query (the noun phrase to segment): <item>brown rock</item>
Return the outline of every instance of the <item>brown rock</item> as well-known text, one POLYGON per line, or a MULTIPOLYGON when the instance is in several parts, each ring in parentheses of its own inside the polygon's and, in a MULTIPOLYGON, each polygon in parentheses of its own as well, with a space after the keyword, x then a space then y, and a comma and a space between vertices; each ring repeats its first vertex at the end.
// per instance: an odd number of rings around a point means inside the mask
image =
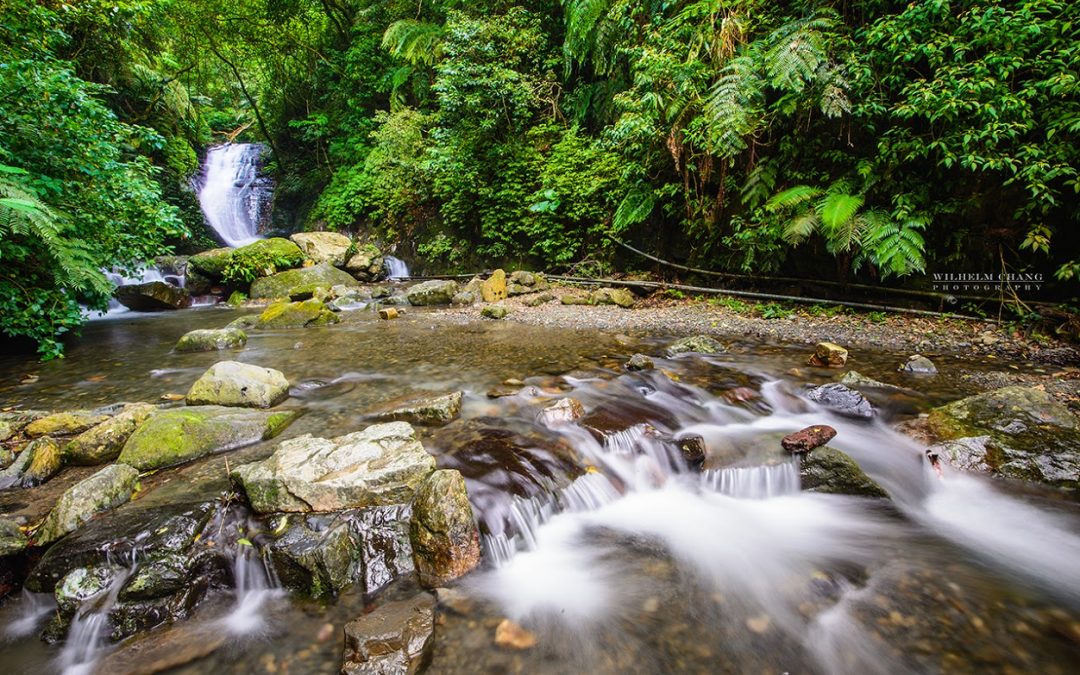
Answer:
POLYGON ((707 455, 705 442, 703 437, 699 435, 692 435, 678 439, 676 442, 684 459, 690 467, 700 469, 705 461, 707 455))
POLYGON ((507 285, 505 272, 501 269, 496 269, 491 276, 481 284, 480 290, 481 296, 484 302, 492 303, 501 301, 507 299, 507 285))
POLYGON ((379 310, 378 314, 380 319, 386 320, 390 320, 398 318, 399 312, 396 308, 391 307, 385 308, 379 310))
POLYGON ((543 409, 537 416, 537 422, 550 428, 569 424, 583 417, 585 413, 584 409, 581 403, 572 398, 564 398, 543 409))
POLYGON ((834 428, 826 425, 813 425, 786 436, 780 441, 783 448, 794 455, 808 452, 827 443, 836 436, 837 432, 834 428))
POLYGON ((410 536, 415 564, 421 584, 431 588, 438 587, 469 572, 480 563, 479 532, 476 525, 463 476, 457 470, 443 469, 433 472, 417 491, 413 504, 413 514, 410 523, 410 536))
POLYGON ((421 593, 410 599, 388 603, 368 614, 348 623, 344 628, 345 642, 342 670, 342 675, 371 675, 389 673, 412 675, 422 670, 430 656, 433 645, 433 637, 435 600, 429 593, 421 593))
POLYGON ((534 634, 508 618, 502 620, 496 629, 495 637, 495 641, 498 646, 521 650, 528 649, 536 645, 537 639, 534 634))
POLYGON ((815 351, 808 361, 808 365, 823 367, 840 368, 846 364, 848 356, 848 351, 844 348, 834 343, 828 342, 821 342, 816 345, 815 351))

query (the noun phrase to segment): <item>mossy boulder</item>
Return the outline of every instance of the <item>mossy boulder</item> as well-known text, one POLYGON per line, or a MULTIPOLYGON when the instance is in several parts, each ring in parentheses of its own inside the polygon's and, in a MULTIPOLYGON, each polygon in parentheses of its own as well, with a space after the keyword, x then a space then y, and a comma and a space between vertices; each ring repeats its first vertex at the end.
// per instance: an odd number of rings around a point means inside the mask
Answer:
POLYGON ((257 277, 264 277, 272 275, 281 271, 300 266, 304 261, 305 257, 303 252, 295 243, 283 238, 273 238, 261 239, 236 249, 231 253, 228 264, 232 266, 242 266, 249 267, 249 271, 257 277))
POLYGON ((624 288, 603 288, 593 291, 590 298, 593 304, 600 305, 615 305, 624 308, 632 308, 635 303, 635 299, 632 293, 628 290, 624 288))
POLYGON ((141 423, 146 421, 158 406, 147 403, 134 403, 125 407, 118 414, 73 438, 64 448, 64 463, 91 465, 109 462, 117 458, 125 444, 141 423))
POLYGON ((570 306, 585 305, 592 305, 592 300, 589 295, 579 292, 571 292, 561 296, 560 300, 561 304, 570 306))
POLYGON ((410 502, 418 486, 435 468, 434 458, 425 451, 411 426, 403 421, 370 426, 365 430, 332 439, 318 438, 307 435, 283 441, 268 459, 238 467, 233 474, 245 491, 252 506, 259 512, 284 512, 329 511, 410 502))
POLYGON ((301 232, 290 235, 289 239, 299 247, 308 260, 318 263, 327 263, 339 267, 345 265, 348 252, 352 245, 352 241, 346 236, 341 233, 320 231, 321 232, 301 232))
POLYGON ((300 302, 280 302, 272 304, 263 311, 256 322, 254 327, 258 329, 269 329, 296 328, 329 325, 340 322, 340 318, 323 301, 311 299, 300 302))
POLYGON ((357 279, 366 282, 374 281, 382 277, 384 270, 384 258, 378 248, 371 244, 359 245, 355 253, 345 262, 345 269, 357 279))
POLYGON ((232 361, 223 361, 213 365, 193 384, 186 397, 186 401, 190 406, 209 405, 262 408, 273 407, 289 397, 289 382, 283 373, 274 369, 232 361))
POLYGON ((151 281, 146 283, 125 285, 118 287, 114 293, 114 297, 124 306, 134 311, 148 311, 146 312, 183 309, 191 306, 192 300, 191 296, 187 289, 179 287, 164 281, 151 281))
POLYGON ((961 468, 984 470, 1003 477, 1044 482, 1063 487, 1080 487, 1080 418, 1042 389, 1022 387, 1007 387, 965 398, 931 410, 927 421, 931 430, 937 437, 949 441, 979 439, 976 450, 969 441, 964 447, 950 446, 939 450, 941 456, 961 468))
POLYGON ((800 472, 802 487, 805 491, 833 494, 841 494, 880 498, 887 498, 888 494, 863 471, 849 455, 833 448, 825 446, 813 450, 801 457, 800 464, 800 472))
POLYGON ((517 296, 549 290, 550 285, 546 278, 543 274, 520 270, 512 273, 508 279, 507 288, 507 294, 510 296, 517 296))
POLYGON ((29 546, 29 541, 16 522, 6 518, 0 517, 0 558, 19 553, 29 546))
POLYGON ((299 414, 295 411, 268 412, 215 406, 189 406, 158 411, 134 432, 125 444, 117 460, 145 471, 184 463, 206 455, 231 450, 277 436, 299 414))
POLYGON ((680 339, 669 345, 666 350, 667 356, 674 356, 686 353, 713 354, 719 354, 725 352, 726 348, 720 343, 711 337, 704 335, 696 335, 680 339))
POLYGON ((457 284, 451 280, 432 280, 417 284, 409 288, 406 294, 409 303, 415 306, 444 305, 450 304, 458 289, 457 284))
POLYGON ((430 588, 438 587, 462 576, 476 567, 480 561, 479 535, 463 476, 457 470, 438 470, 431 474, 417 492, 413 505, 413 513, 410 525, 410 537, 415 563, 421 584, 430 588))
POLYGON ((188 274, 195 272, 211 281, 220 281, 233 252, 232 248, 224 247, 208 250, 191 256, 188 260, 188 274))
POLYGON ((293 269, 257 279, 252 283, 249 296, 254 299, 287 298, 305 295, 309 297, 319 288, 326 289, 336 286, 357 287, 360 283, 349 274, 327 263, 321 263, 308 267, 293 269))
POLYGON ((133 493, 138 479, 139 471, 131 466, 124 464, 115 464, 104 468, 68 489, 60 498, 48 515, 34 537, 35 545, 46 545, 75 530, 96 514, 109 510, 128 501, 133 493))
POLYGON ((537 307, 553 300, 555 296, 549 292, 543 292, 530 296, 522 301, 522 304, 528 307, 537 307))
POLYGON ((71 411, 52 414, 33 421, 26 426, 23 431, 28 436, 32 438, 43 436, 66 436, 80 433, 97 425, 107 420, 109 416, 92 411, 71 411))
POLYGON ((485 318, 497 320, 503 319, 510 313, 506 306, 499 304, 485 306, 481 311, 481 316, 485 318))
POLYGON ((178 352, 196 352, 243 348, 246 344, 248 338, 246 333, 241 329, 227 327, 220 329, 201 329, 188 332, 179 339, 174 348, 178 352))
POLYGON ((21 478, 21 484, 25 486, 33 486, 43 483, 60 471, 63 465, 63 457, 60 444, 49 437, 41 437, 31 442, 23 452, 30 453, 30 460, 21 478))

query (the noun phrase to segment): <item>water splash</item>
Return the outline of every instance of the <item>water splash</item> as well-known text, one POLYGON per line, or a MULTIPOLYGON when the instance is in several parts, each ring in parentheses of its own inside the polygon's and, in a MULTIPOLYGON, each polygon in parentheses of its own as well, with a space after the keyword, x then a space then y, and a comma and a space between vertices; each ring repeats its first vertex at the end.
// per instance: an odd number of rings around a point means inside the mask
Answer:
POLYGON ((285 593, 278 585, 262 558, 251 548, 242 546, 237 553, 234 563, 235 604, 231 612, 221 620, 224 628, 230 633, 237 636, 261 635, 267 631, 269 624, 269 614, 274 602, 284 597, 285 593))
POLYGON ((258 239, 258 227, 269 199, 269 189, 260 182, 258 161, 263 147, 256 144, 226 144, 209 149, 205 162, 202 183, 198 195, 201 208, 210 226, 227 246, 241 247, 258 239))
POLYGON ((4 635, 10 639, 16 639, 28 636, 36 630, 43 619, 55 610, 56 606, 53 594, 47 593, 33 593, 24 589, 18 599, 14 602, 16 614, 8 623, 4 629, 4 635))

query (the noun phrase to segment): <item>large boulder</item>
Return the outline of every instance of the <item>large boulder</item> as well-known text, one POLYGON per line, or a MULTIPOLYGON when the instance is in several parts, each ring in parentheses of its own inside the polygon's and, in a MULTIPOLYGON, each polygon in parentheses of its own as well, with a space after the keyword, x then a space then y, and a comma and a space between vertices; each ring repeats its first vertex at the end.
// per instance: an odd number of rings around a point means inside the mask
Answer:
POLYGON ((414 559, 421 584, 430 588, 436 588, 462 576, 476 567, 480 561, 479 533, 473 514, 463 476, 457 470, 438 470, 431 474, 417 492, 413 505, 410 535, 414 559))
POLYGON ((687 353, 714 354, 722 353, 726 351, 725 347, 720 343, 711 337, 704 335, 697 335, 680 339, 668 346, 665 353, 669 356, 674 356, 687 353))
POLYGON ((413 675, 423 670, 426 666, 434 646, 435 598, 427 593, 420 593, 410 599, 387 603, 349 623, 344 628, 345 642, 341 675, 413 675))
POLYGON ((457 291, 457 283, 451 280, 431 280, 414 285, 408 289, 406 296, 410 304, 415 306, 444 305, 450 304, 457 291))
POLYGON ((375 418, 382 421, 404 421, 416 424, 445 424, 457 418, 461 410, 463 398, 463 392, 458 391, 439 396, 413 400, 402 403, 391 403, 373 413, 375 418))
POLYGON ((328 325, 338 323, 342 320, 326 305, 321 301, 314 298, 300 302, 278 302, 270 305, 260 314, 254 324, 256 329, 268 329, 297 328, 328 325))
POLYGON ((298 415, 296 411, 269 412, 214 406, 189 406, 157 411, 129 437, 117 460, 144 471, 184 463, 206 455, 234 449, 276 436, 298 415))
POLYGON ((179 339, 174 348, 175 352, 195 352, 231 349, 239 349, 245 346, 248 338, 246 333, 241 329, 228 327, 220 329, 199 329, 188 332, 179 339))
POLYGON ((283 441, 268 459, 236 468, 234 475, 245 491, 252 506, 259 512, 322 512, 382 505, 409 503, 418 487, 435 468, 434 458, 425 451, 411 426, 403 421, 370 426, 365 430, 332 439, 317 438, 307 435, 283 441))
POLYGON ((288 398, 289 383, 283 373, 274 369, 232 361, 223 361, 213 365, 193 384, 186 397, 187 404, 192 406, 205 405, 212 405, 263 408, 273 407, 288 398))
POLYGON ((114 295, 121 304, 134 311, 156 311, 182 309, 190 307, 192 300, 187 290, 163 281, 152 281, 147 283, 124 285, 117 288, 114 295))
POLYGON ((828 383, 810 389, 807 393, 807 397, 827 409, 844 416, 868 419, 874 417, 875 411, 872 405, 863 394, 840 383, 828 383))
POLYGON ((220 281, 224 275, 225 269, 233 252, 232 248, 224 247, 209 250, 193 255, 188 259, 187 274, 195 272, 211 281, 220 281))
POLYGON ((1041 389, 1021 387, 1008 387, 965 398, 931 410, 928 419, 929 427, 938 438, 956 442, 931 449, 942 458, 960 468, 984 471, 1004 477, 1045 482, 1062 487, 1080 487, 1080 419, 1066 406, 1041 389))
POLYGON ((800 460, 800 473, 802 489, 807 491, 831 494, 842 494, 877 498, 888 497, 887 493, 863 471, 855 461, 845 453, 827 446, 812 450, 809 454, 803 455, 800 460))
POLYGON ((361 281, 370 282, 378 279, 384 274, 384 258, 378 249, 374 245, 366 244, 358 247, 355 253, 345 262, 345 269, 356 278, 361 281))
POLYGON ((347 255, 352 243, 349 237, 336 232, 301 232, 290 235, 289 239, 299 247, 308 260, 318 263, 327 263, 339 267, 345 265, 347 255))
POLYGON ((48 544, 75 530, 96 514, 113 508, 129 500, 135 488, 139 473, 135 468, 124 464, 115 464, 107 467, 69 488, 60 498, 39 529, 34 536, 35 544, 40 546, 48 544))
POLYGON ((505 271, 501 269, 496 269, 488 279, 483 281, 480 286, 480 293, 484 302, 493 303, 506 299, 507 295, 507 283, 505 271))
POLYGON ((255 279, 273 275, 281 271, 296 267, 302 264, 304 260, 304 253, 295 243, 283 238, 268 238, 258 240, 233 251, 230 256, 227 265, 231 267, 243 268, 255 279))
POLYGON ((310 297, 318 288, 329 289, 335 286, 355 287, 359 286, 359 282, 349 274, 328 263, 321 263, 308 267, 293 269, 257 279, 251 285, 249 296, 254 299, 287 298, 297 298, 310 297))

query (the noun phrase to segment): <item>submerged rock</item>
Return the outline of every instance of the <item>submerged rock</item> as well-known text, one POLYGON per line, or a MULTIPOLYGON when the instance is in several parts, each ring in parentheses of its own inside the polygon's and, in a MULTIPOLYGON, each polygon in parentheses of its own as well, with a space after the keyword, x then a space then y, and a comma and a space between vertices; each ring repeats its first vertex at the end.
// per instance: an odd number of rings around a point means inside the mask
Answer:
POLYGON ((63 449, 64 461, 69 464, 84 465, 95 465, 115 460, 129 437, 158 407, 151 404, 140 403, 126 406, 122 412, 75 437, 63 449))
POLYGON ((538 423, 546 427, 551 428, 570 424, 584 417, 585 411, 581 403, 574 398, 564 398, 548 406, 539 412, 536 418, 538 423))
POLYGON ((535 634, 508 618, 505 618, 497 625, 495 633, 495 644, 501 647, 518 650, 522 650, 531 648, 537 644, 537 638, 535 634))
POLYGON ((109 416, 90 411, 75 411, 51 414, 37 419, 25 426, 23 430, 26 436, 33 438, 44 436, 64 436, 78 434, 106 421, 109 416))
POLYGON ((445 424, 457 418, 461 410, 463 398, 463 392, 458 391, 440 396, 414 400, 398 405, 393 404, 389 407, 374 413, 376 419, 384 421, 403 421, 415 424, 445 424))
POLYGON ((410 287, 406 293, 409 304, 416 306, 445 305, 450 304, 457 291, 457 284, 451 280, 431 280, 410 287))
POLYGON ((793 454, 802 454, 824 445, 830 441, 837 435, 837 431, 832 427, 827 425, 813 425, 788 435, 781 440, 781 444, 784 449, 793 454))
POLYGON ((344 629, 345 641, 342 669, 342 675, 375 675, 380 674, 411 675, 422 670, 430 658, 434 643, 435 600, 430 593, 420 593, 410 599, 386 603, 374 611, 346 624, 344 629))
POLYGON ((248 410, 217 406, 188 406, 156 412, 129 437, 117 460, 143 471, 185 463, 206 455, 235 449, 276 436, 299 414, 296 410, 271 412, 248 410))
POLYGON ((821 342, 816 345, 815 351, 808 361, 808 365, 822 367, 840 368, 846 364, 848 357, 848 351, 839 345, 831 342, 821 342))
POLYGON ((505 271, 501 269, 496 269, 487 280, 484 280, 480 286, 480 293, 484 302, 492 303, 504 300, 508 297, 507 292, 507 283, 505 271))
POLYGON ((943 439, 964 442, 937 449, 943 459, 962 468, 981 470, 1004 477, 1044 482, 1063 487, 1080 487, 1080 418, 1042 389, 1019 387, 1006 387, 959 400, 931 410, 927 422, 936 436, 943 439))
POLYGON ((317 326, 339 323, 341 319, 328 307, 322 301, 315 299, 311 299, 300 302, 277 302, 267 307, 259 317, 254 327, 260 329, 270 329, 295 328, 317 326))
POLYGON ((459 471, 443 469, 432 473, 417 492, 414 502, 410 531, 410 539, 417 571, 422 585, 435 588, 462 576, 476 567, 480 561, 479 534, 468 497, 465 481, 459 471))
POLYGON ((153 281, 145 283, 119 286, 114 293, 115 298, 124 306, 134 311, 157 311, 183 309, 191 306, 192 299, 187 290, 163 281, 153 281))
POLYGON ((238 467, 233 473, 245 491, 252 506, 259 512, 285 512, 330 511, 410 502, 418 486, 435 468, 434 458, 425 451, 411 426, 403 421, 370 426, 365 430, 332 439, 318 438, 306 435, 282 442, 268 459, 238 467))
POLYGON ((898 371, 906 373, 917 374, 936 374, 938 371, 935 364, 929 359, 916 353, 898 367, 898 371))
POLYGON ((300 232, 292 234, 288 239, 298 246, 308 260, 318 263, 327 263, 339 267, 345 265, 347 253, 352 246, 352 242, 347 236, 333 232, 320 231, 318 232, 300 232))
POLYGON ((497 320, 502 319, 508 315, 509 311, 504 305, 487 305, 481 311, 481 317, 497 320))
POLYGON ((802 489, 813 492, 883 498, 887 498, 888 494, 876 483, 866 475, 855 461, 845 453, 827 446, 813 450, 800 460, 800 473, 802 489))
POLYGON ((726 351, 725 347, 720 343, 711 337, 704 335, 698 335, 680 339, 673 343, 667 348, 666 352, 668 356, 674 356, 685 353, 718 354, 722 353, 726 351))
POLYGON ((349 258, 345 265, 345 269, 356 278, 362 281, 368 282, 378 280, 384 273, 384 258, 376 247, 370 244, 360 246, 356 252, 349 258))
POLYGON ((654 361, 648 356, 638 353, 640 354, 635 354, 626 362, 625 367, 627 370, 634 371, 652 370, 655 366, 654 361))
POLYGON ((873 406, 860 392, 838 383, 831 383, 812 388, 806 393, 809 399, 834 412, 845 416, 868 419, 873 417, 875 413, 873 406))
POLYGON ((852 370, 847 372, 838 380, 840 384, 853 388, 860 389, 877 389, 891 391, 907 391, 902 388, 879 381, 863 375, 855 370, 852 370))
POLYGON ((273 369, 232 361, 222 361, 213 365, 193 384, 186 397, 187 404, 192 406, 211 405, 263 408, 273 407, 289 397, 289 383, 282 372, 273 369))
POLYGON ((309 267, 292 269, 257 279, 251 285, 249 296, 253 299, 287 298, 304 295, 310 297, 318 288, 329 289, 334 286, 358 287, 359 283, 353 276, 327 263, 322 263, 309 267))
POLYGON ((633 308, 635 301, 633 294, 628 290, 624 288, 602 288, 592 292, 590 298, 593 304, 600 305, 616 305, 623 308, 633 308))
POLYGON ((34 536, 35 544, 41 546, 48 544, 75 530, 96 514, 113 508, 129 500, 134 490, 139 473, 136 469, 124 464, 116 464, 107 467, 69 488, 60 498, 39 529, 34 536))
POLYGON ((201 329, 188 332, 179 339, 174 348, 178 352, 195 352, 231 349, 239 349, 245 346, 248 338, 245 332, 237 328, 226 328, 220 329, 201 329))

